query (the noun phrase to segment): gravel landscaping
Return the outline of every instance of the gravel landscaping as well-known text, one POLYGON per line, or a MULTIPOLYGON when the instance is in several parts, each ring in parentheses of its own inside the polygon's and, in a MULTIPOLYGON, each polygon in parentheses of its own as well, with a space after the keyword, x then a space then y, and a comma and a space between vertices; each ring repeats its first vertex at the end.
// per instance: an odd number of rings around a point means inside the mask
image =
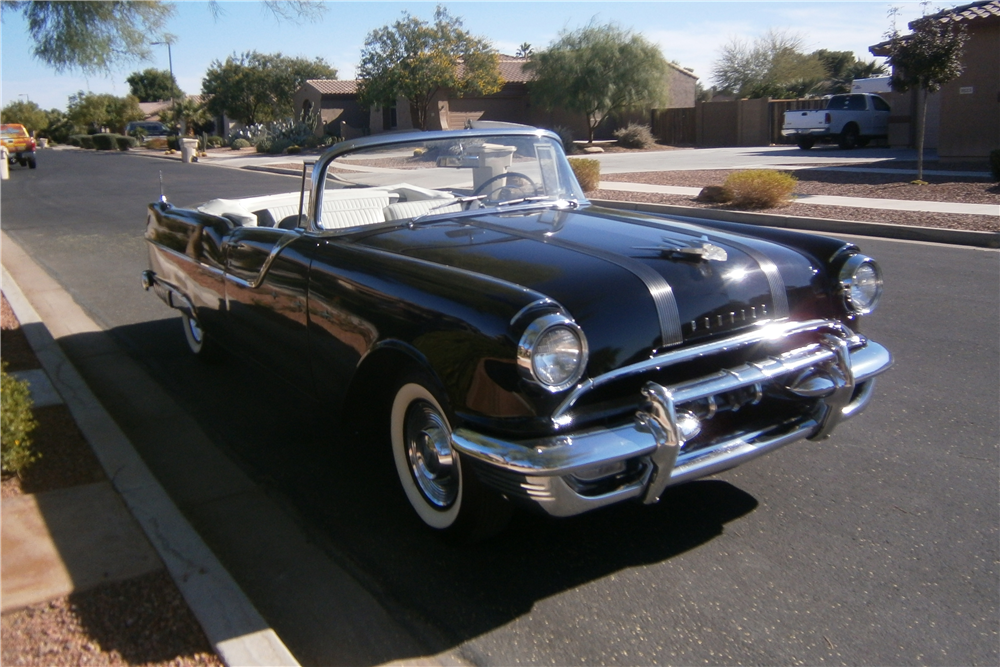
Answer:
MULTIPOLYGON (((0 619, 0 665, 60 666, 65 665, 141 665, 149 667, 219 667, 223 666, 166 570, 162 570, 121 582, 106 583, 94 588, 6 613, 0 619)), ((0 495, 6 498, 106 480, 103 470, 65 405, 53 405, 32 410, 39 427, 32 433, 33 449, 42 456, 19 475, 0 480, 0 495)), ((0 354, 11 372, 41 367, 5 297, 0 300, 0 354)))
MULTIPOLYGON (((885 209, 826 206, 795 203, 769 211, 785 215, 981 231, 1000 231, 1000 185, 984 179, 957 177, 925 176, 926 185, 914 185, 910 175, 808 169, 791 172, 799 180, 795 193, 802 194, 981 204, 994 204, 998 206, 998 216, 946 214, 885 209)), ((722 185, 730 170, 642 172, 604 175, 601 181, 606 185, 613 182, 624 182, 701 188, 713 185, 722 185)), ((698 201, 692 196, 628 192, 607 188, 587 193, 591 198, 709 208, 726 208, 698 201)), ((925 169, 938 169, 929 164, 925 169)))

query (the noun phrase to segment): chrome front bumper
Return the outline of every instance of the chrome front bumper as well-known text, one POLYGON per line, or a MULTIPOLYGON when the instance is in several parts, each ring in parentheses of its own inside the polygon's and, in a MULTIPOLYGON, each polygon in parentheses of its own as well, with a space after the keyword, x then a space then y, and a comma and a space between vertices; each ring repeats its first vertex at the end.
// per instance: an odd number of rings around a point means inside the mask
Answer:
POLYGON ((569 516, 630 499, 640 499, 646 503, 656 503, 666 487, 726 470, 797 440, 825 438, 837 423, 862 412, 872 397, 876 376, 891 367, 892 359, 885 347, 850 333, 837 323, 815 321, 776 325, 724 341, 680 350, 657 358, 657 369, 695 357, 810 331, 821 332, 820 342, 668 387, 650 381, 643 390, 647 408, 637 411, 632 424, 517 442, 503 440, 461 428, 453 432, 453 446, 464 456, 472 459, 482 481, 515 500, 531 502, 552 516, 569 516), (729 435, 691 452, 683 451, 687 438, 685 418, 690 414, 677 409, 696 401, 710 401, 731 391, 758 391, 770 383, 816 405, 809 416, 729 435))

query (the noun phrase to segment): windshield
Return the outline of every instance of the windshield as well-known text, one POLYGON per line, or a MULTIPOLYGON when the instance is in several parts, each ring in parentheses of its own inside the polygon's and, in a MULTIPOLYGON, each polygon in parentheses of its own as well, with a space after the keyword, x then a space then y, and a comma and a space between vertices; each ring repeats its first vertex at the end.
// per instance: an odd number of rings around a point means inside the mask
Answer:
POLYGON ((358 147, 321 162, 315 176, 322 178, 322 187, 313 186, 322 211, 315 223, 321 229, 336 229, 374 222, 421 219, 439 215, 518 205, 564 205, 584 199, 557 139, 538 131, 529 130, 515 133, 445 132, 400 135, 359 141, 358 147), (366 220, 373 215, 381 220, 366 220))

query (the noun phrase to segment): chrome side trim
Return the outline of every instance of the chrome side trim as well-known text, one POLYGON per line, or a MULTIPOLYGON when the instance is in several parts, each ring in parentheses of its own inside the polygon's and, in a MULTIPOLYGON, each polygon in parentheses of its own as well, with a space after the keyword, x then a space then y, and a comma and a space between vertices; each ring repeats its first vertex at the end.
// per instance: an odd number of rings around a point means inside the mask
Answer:
POLYGON ((203 262, 195 260, 189 255, 150 240, 146 239, 149 244, 158 251, 172 255, 187 262, 197 262, 199 268, 219 276, 223 275, 224 271, 217 267, 206 264, 203 262))
MULTIPOLYGON (((271 249, 267 257, 261 267, 257 277, 249 281, 234 276, 225 271, 225 278, 230 281, 248 288, 255 289, 262 284, 274 261, 279 253, 286 247, 299 238, 301 234, 301 230, 282 230, 286 233, 281 236, 271 249)), ((239 244, 239 239, 236 239, 236 243, 239 244)))

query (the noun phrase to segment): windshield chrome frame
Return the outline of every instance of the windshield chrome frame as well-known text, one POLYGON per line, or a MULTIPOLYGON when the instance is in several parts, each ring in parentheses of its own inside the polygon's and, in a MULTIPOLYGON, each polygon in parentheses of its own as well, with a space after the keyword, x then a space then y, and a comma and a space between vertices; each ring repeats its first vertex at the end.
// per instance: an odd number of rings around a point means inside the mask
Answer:
MULTIPOLYGON (((327 171, 334 160, 346 154, 366 149, 425 141, 503 137, 523 137, 546 138, 553 140, 566 160, 560 137, 552 131, 525 126, 521 128, 421 131, 382 134, 344 141, 336 144, 322 154, 313 167, 311 178, 308 223, 311 228, 316 229, 317 212, 322 210, 322 202, 326 184, 327 171)), ((556 204, 567 201, 573 201, 580 207, 589 204, 576 182, 580 198, 573 200, 553 197, 551 204, 556 204)), ((480 212, 496 209, 497 205, 473 210, 480 212)), ((509 211, 517 210, 520 205, 502 207, 509 211)), ((538 206, 540 202, 532 202, 533 206, 538 206)), ((440 215, 456 215, 453 213, 440 215)))

